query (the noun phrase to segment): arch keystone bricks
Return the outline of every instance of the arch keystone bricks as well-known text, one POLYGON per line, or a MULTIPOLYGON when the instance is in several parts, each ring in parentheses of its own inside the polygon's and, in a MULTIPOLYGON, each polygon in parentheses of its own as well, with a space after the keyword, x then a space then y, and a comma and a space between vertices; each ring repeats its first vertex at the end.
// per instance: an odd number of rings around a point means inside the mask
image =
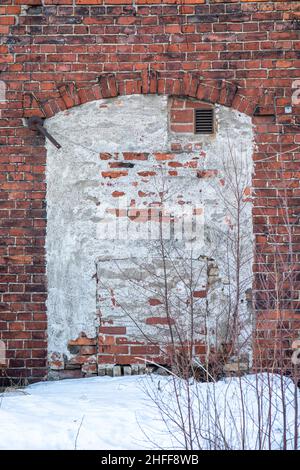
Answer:
POLYGON ((97 83, 87 88, 78 88, 75 82, 66 82, 58 85, 55 97, 49 97, 45 94, 39 94, 25 93, 23 101, 24 118, 35 115, 48 118, 53 116, 57 113, 81 104, 100 99, 114 98, 119 95, 142 94, 159 94, 195 98, 213 104, 218 104, 230 107, 251 116, 258 107, 260 98, 259 94, 254 98, 248 99, 244 90, 239 88, 236 83, 225 80, 205 80, 192 73, 185 73, 176 78, 153 71, 145 71, 135 74, 119 74, 109 73, 100 75, 97 83))

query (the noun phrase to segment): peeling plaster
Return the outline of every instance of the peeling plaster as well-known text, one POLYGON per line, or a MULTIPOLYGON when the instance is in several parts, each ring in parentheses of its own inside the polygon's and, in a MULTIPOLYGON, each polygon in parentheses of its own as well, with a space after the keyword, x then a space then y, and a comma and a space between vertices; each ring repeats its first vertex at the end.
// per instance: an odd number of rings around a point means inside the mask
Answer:
MULTIPOLYGON (((201 148, 193 153, 183 153, 176 155, 176 161, 188 162, 193 157, 197 158, 198 167, 204 174, 208 170, 216 170, 216 175, 211 178, 198 178, 194 168, 168 168, 178 171, 178 176, 168 179, 172 203, 176 204, 180 195, 191 204, 205 208, 205 234, 194 246, 196 257, 203 256, 220 244, 220 240, 209 227, 228 224, 228 215, 216 191, 215 184, 224 192, 219 162, 224 159, 230 167, 230 147, 243 154, 244 163, 243 168, 244 176, 250 178, 252 169, 252 127, 250 118, 235 111, 221 106, 216 106, 217 132, 213 137, 173 134, 168 131, 168 98, 164 96, 132 96, 95 101, 58 114, 45 122, 45 127, 63 146, 59 152, 47 141, 47 202, 48 218, 46 247, 47 251, 49 350, 70 355, 67 349, 68 341, 77 337, 82 330, 89 336, 95 336, 97 325, 96 307, 97 301, 95 274, 103 260, 110 265, 112 260, 121 259, 127 270, 131 267, 125 259, 148 257, 149 244, 141 240, 124 241, 100 240, 97 234, 102 216, 101 207, 108 204, 113 208, 119 198, 111 196, 113 191, 124 193, 128 198, 148 207, 159 184, 150 178, 137 176, 139 172, 152 170, 156 164, 154 154, 161 152, 170 152, 172 142, 199 143, 201 148), (116 179, 102 178, 101 172, 108 169, 108 162, 99 160, 99 152, 116 153, 131 152, 146 152, 150 154, 148 162, 134 162, 134 168, 118 168, 128 171, 128 175, 116 179), (148 195, 144 198, 139 196, 139 191, 148 195)), ((251 244, 251 203, 244 212, 244 233, 251 244)), ((124 287, 126 279, 111 272, 106 276, 112 286, 120 284, 124 287)), ((220 293, 226 284, 226 273, 220 269, 219 276, 221 280, 220 293)), ((138 331, 131 325, 130 334, 134 336, 138 331)), ((120 324, 125 322, 124 316, 120 319, 120 324)), ((250 263, 245 269, 252 268, 250 263)))

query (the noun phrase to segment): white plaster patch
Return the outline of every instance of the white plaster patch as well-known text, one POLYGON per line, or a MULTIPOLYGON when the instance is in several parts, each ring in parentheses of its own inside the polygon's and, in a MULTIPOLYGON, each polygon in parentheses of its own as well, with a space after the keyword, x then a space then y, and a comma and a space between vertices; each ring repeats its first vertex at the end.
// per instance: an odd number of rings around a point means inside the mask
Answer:
MULTIPOLYGON (((113 191, 123 192, 129 200, 138 201, 147 208, 151 202, 156 202, 161 182, 157 176, 156 181, 137 175, 142 171, 150 171, 156 168, 154 153, 170 152, 170 146, 175 137, 168 132, 168 97, 131 95, 112 99, 95 101, 61 113, 46 121, 45 126, 63 147, 59 152, 47 141, 47 202, 48 218, 46 247, 47 251, 49 350, 67 354, 67 344, 70 339, 75 339, 81 331, 95 337, 97 324, 96 313, 96 286, 95 275, 99 258, 120 259, 148 256, 148 244, 144 241, 129 240, 115 241, 98 239, 97 232, 101 218, 101 207, 114 206, 119 199, 111 196, 113 191), (117 179, 102 178, 102 171, 108 170, 108 162, 99 158, 99 152, 115 153, 130 152, 145 152, 150 155, 147 161, 134 162, 134 168, 119 168, 115 169, 128 171, 128 175, 117 179), (145 199, 139 197, 139 191, 147 193, 145 199)), ((220 185, 221 173, 214 178, 196 178, 197 170, 220 170, 222 161, 226 160, 229 168, 232 149, 243 155, 244 163, 242 171, 246 182, 251 177, 252 163, 252 130, 251 119, 235 111, 217 106, 218 131, 215 137, 176 135, 176 140, 184 142, 197 141, 204 147, 194 154, 179 154, 176 159, 186 163, 196 157, 198 167, 168 168, 178 172, 176 178, 167 178, 173 205, 177 203, 181 196, 188 203, 205 208, 206 240, 207 251, 212 251, 214 234, 210 230, 211 225, 218 226, 228 222, 224 202, 217 194, 215 186, 224 191, 220 185)), ((245 211, 245 232, 249 238, 251 231, 251 204, 245 211)), ((198 256, 205 251, 203 242, 195 245, 198 256)), ((117 162, 122 157, 116 157, 117 162)))
POLYGON ((0 118, 2 114, 1 105, 2 104, 6 102, 6 83, 4 81, 0 80, 0 118))

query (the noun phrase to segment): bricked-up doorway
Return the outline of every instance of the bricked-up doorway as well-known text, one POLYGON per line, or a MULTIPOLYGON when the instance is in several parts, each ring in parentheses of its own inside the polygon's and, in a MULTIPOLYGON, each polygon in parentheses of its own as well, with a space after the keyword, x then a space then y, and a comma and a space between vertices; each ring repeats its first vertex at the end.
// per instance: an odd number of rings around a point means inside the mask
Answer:
MULTIPOLYGON (((148 292, 142 289, 154 281, 141 274, 159 270, 160 262, 153 248, 158 220, 162 216, 166 227, 172 227, 170 213, 178 211, 181 215, 191 209, 197 220, 186 240, 176 241, 182 250, 193 246, 193 263, 199 274, 195 288, 195 300, 206 303, 208 281, 214 284, 214 292, 210 299, 213 310, 226 303, 228 280, 217 257, 211 258, 214 243, 221 243, 212 236, 211 226, 228 228, 232 222, 220 194, 226 194, 227 181, 222 166, 226 162, 229 178, 232 152, 241 157, 243 181, 251 185, 252 157, 252 131, 251 118, 235 110, 217 104, 214 108, 216 122, 214 135, 199 135, 194 133, 194 108, 213 106, 197 100, 165 95, 133 95, 94 101, 62 112, 46 121, 46 128, 63 145, 60 151, 47 142, 47 258, 48 298, 47 305, 50 367, 52 376, 79 376, 83 374, 106 373, 114 364, 128 366, 136 371, 141 357, 164 361, 159 348, 145 339, 142 330, 149 336, 166 340, 166 323, 162 311, 158 285, 148 292), (153 224, 149 239, 149 210, 153 224), (164 193, 167 197, 163 209, 160 198, 164 193), (132 281, 140 288, 132 289, 132 281)), ((247 198, 249 187, 245 186, 245 208, 243 228, 250 252, 252 240, 251 203, 247 198)), ((251 287, 251 260, 249 256, 249 262, 245 268, 245 275, 248 279, 243 292, 246 335, 250 332, 251 314, 246 301, 247 290, 251 287)), ((210 328, 210 333, 215 332, 214 319, 210 318, 209 323, 198 328, 198 352, 204 353, 203 344, 206 339, 205 329, 210 328)), ((178 294, 181 288, 173 275, 173 287, 178 294)), ((176 259, 177 266, 182 268, 182 260, 176 259)), ((174 225, 169 236, 174 238, 174 225)))

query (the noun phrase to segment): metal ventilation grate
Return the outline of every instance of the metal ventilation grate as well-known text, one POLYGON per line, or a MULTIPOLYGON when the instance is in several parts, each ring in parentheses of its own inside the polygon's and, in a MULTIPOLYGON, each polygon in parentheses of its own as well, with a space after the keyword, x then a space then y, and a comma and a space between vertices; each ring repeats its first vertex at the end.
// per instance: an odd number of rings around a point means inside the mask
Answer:
POLYGON ((212 109, 195 109, 195 134, 213 134, 214 132, 214 110, 212 109))

